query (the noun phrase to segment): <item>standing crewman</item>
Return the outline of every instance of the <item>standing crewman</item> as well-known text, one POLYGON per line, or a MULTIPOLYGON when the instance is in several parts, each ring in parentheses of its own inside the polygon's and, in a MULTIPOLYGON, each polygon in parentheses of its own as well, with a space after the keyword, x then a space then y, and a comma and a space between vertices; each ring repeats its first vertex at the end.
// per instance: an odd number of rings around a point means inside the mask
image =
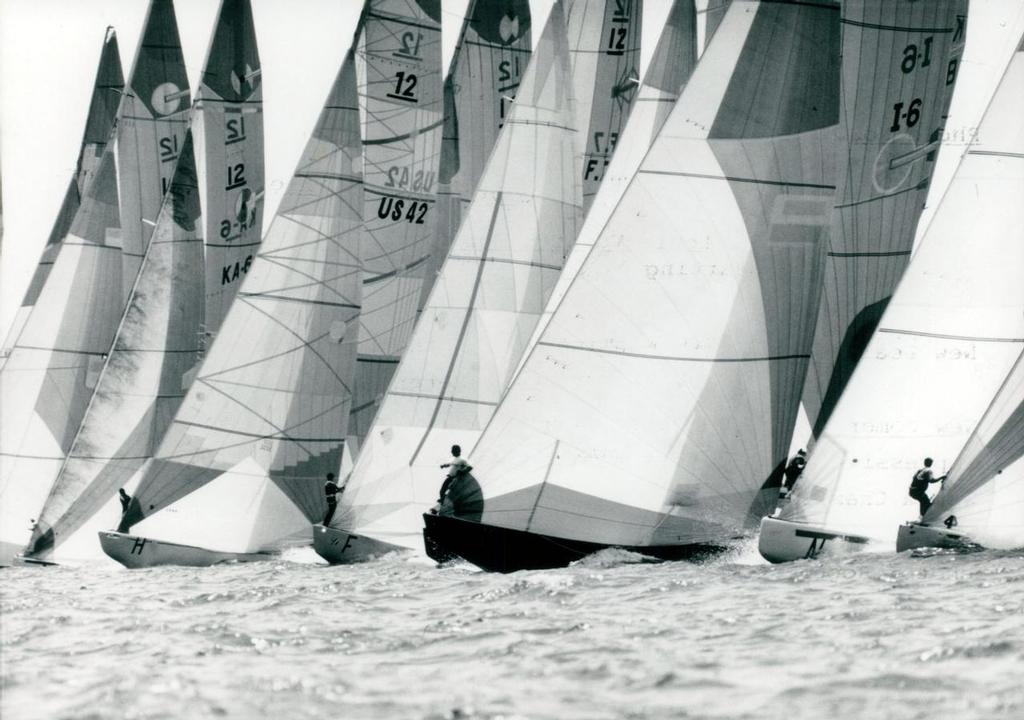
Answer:
POLYGON ((450 462, 440 465, 441 469, 448 469, 448 473, 439 491, 438 505, 442 504, 455 479, 463 474, 471 471, 472 467, 465 459, 461 457, 461 447, 458 445, 452 445, 451 450, 452 458, 450 462))
POLYGON ((788 494, 792 492, 796 482, 804 470, 806 463, 806 450, 801 448, 797 453, 790 461, 784 471, 785 479, 785 487, 788 494))
POLYGON ((933 473, 931 469, 933 462, 932 458, 925 458, 923 467, 918 470, 914 475, 909 490, 909 496, 919 502, 920 514, 922 519, 932 504, 930 499, 927 494, 927 489, 929 484, 942 481, 946 479, 946 475, 936 478, 933 477, 933 473))
POLYGON ((324 526, 328 526, 334 515, 337 504, 337 497, 341 490, 338 485, 334 480, 334 473, 327 473, 324 490, 328 507, 322 523, 324 526))

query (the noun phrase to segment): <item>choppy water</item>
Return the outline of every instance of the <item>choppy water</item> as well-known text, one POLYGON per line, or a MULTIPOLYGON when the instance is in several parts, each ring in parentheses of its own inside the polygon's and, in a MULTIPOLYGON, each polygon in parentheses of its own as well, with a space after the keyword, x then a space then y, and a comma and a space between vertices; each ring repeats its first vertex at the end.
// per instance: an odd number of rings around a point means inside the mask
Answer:
POLYGON ((441 569, 397 555, 363 566, 327 568, 301 553, 279 562, 203 569, 19 568, 2 571, 2 715, 5 720, 25 718, 794 718, 1024 718, 1024 553, 864 555, 775 566, 757 563, 750 547, 741 554, 708 562, 647 564, 626 553, 604 552, 568 569, 491 576, 464 564, 441 569))

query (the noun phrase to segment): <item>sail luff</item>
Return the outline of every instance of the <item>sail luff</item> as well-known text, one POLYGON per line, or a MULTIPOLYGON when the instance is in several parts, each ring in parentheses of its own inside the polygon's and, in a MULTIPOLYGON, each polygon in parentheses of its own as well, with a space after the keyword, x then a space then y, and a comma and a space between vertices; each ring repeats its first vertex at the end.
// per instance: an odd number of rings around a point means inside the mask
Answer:
POLYGON ((116 34, 111 27, 106 30, 75 171, 70 180, 57 216, 18 311, 0 353, 6 356, 15 343, 48 277, 62 242, 68 233, 79 207, 87 185, 95 174, 113 129, 121 99, 124 83, 116 34))
MULTIPOLYGON (((139 485, 126 521, 129 525, 157 513, 170 504, 220 477, 229 482, 270 478, 311 521, 325 510, 322 488, 325 473, 336 471, 341 456, 352 393, 358 332, 362 264, 360 258, 362 198, 359 121, 354 52, 348 52, 275 217, 209 352, 139 485)), ((202 544, 202 537, 190 537, 190 545, 202 544)))
POLYGON ((125 91, 124 103, 117 129, 118 163, 122 217, 123 298, 126 302, 135 280, 180 151, 191 108, 189 85, 172 0, 150 0, 142 36, 125 91))
POLYGON ((202 284, 203 253, 200 203, 191 132, 187 130, 171 183, 114 340, 70 450, 41 513, 27 552, 37 557, 50 552, 97 512, 148 460, 183 398, 188 378, 199 357, 203 303, 202 284))

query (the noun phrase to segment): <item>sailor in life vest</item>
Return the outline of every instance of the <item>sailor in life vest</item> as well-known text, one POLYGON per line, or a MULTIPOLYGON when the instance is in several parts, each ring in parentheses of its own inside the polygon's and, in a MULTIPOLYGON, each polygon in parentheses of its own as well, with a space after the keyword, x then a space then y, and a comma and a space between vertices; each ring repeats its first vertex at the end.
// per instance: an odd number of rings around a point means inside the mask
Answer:
POLYGON ((934 478, 931 468, 933 462, 932 458, 924 458, 924 467, 920 468, 914 475, 909 490, 909 496, 919 502, 920 512, 922 518, 931 506, 931 500, 927 494, 927 488, 929 484, 942 481, 946 479, 946 474, 938 478, 934 478))
POLYGON ((451 450, 452 458, 450 462, 441 465, 440 468, 448 470, 446 477, 440 489, 437 504, 437 509, 442 505, 448 493, 456 479, 471 471, 472 467, 465 459, 461 457, 461 447, 458 445, 452 445, 451 450))

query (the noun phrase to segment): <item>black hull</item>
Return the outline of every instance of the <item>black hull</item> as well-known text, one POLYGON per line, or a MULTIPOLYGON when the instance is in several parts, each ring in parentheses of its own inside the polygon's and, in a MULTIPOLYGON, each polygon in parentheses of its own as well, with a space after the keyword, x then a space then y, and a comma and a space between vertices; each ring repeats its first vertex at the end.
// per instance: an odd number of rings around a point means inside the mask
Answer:
POLYGON ((614 547, 663 560, 698 560, 718 554, 726 550, 723 546, 707 544, 652 546, 616 546, 559 538, 489 525, 456 517, 424 514, 424 542, 427 555, 438 562, 444 562, 460 557, 487 571, 506 573, 524 570, 561 568, 598 551, 614 547))

